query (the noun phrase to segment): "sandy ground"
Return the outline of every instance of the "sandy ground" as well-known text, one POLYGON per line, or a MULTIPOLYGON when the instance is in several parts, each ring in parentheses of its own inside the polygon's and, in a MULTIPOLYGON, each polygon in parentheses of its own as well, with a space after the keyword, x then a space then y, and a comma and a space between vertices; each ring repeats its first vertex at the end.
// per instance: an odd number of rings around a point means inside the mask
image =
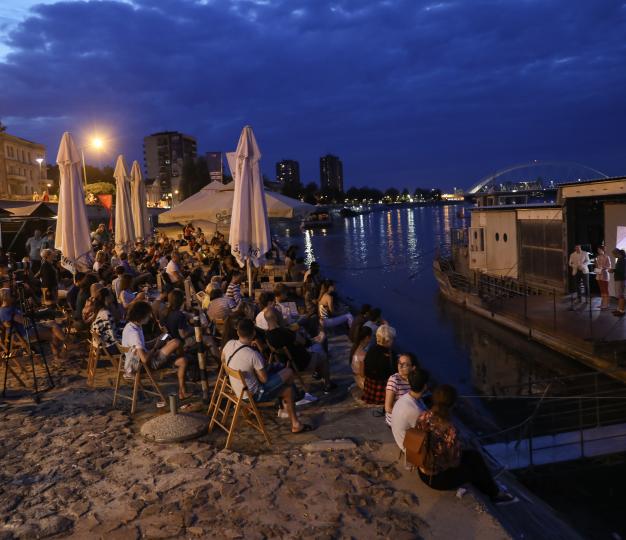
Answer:
POLYGON ((285 419, 267 419, 273 444, 270 448, 247 427, 239 432, 232 451, 222 451, 225 435, 215 432, 191 442, 168 445, 148 443, 137 433, 142 422, 158 413, 152 402, 144 400, 139 414, 131 420, 127 408, 111 409, 112 391, 107 385, 112 372, 100 369, 97 389, 86 388, 79 361, 52 366, 58 388, 45 394, 39 405, 27 396, 8 398, 9 407, 0 412, 0 539, 63 536, 74 538, 329 538, 466 538, 497 539, 510 537, 486 505, 471 493, 459 500, 454 493, 433 492, 397 460, 398 451, 381 419, 372 417, 371 410, 360 406, 346 390, 349 380, 345 367, 346 341, 340 337, 332 341, 333 364, 341 390, 302 410, 303 419, 317 426, 315 433, 293 436, 285 419), (345 436, 356 443, 343 450, 331 450, 332 443, 322 442, 345 436))

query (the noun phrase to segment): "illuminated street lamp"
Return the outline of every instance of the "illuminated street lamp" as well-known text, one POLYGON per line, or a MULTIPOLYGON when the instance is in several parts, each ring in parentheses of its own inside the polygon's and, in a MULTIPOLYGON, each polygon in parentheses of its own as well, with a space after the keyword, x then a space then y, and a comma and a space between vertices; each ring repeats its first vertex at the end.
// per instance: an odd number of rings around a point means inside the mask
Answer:
POLYGON ((39 157, 34 160, 39 164, 40 175, 39 176, 39 180, 43 179, 42 178, 42 168, 43 158, 41 157, 39 157))
POLYGON ((85 186, 87 185, 86 164, 85 162, 84 149, 88 147, 92 147, 96 150, 101 150, 104 146, 104 142, 102 138, 98 137, 93 137, 90 143, 82 147, 81 148, 82 166, 83 164, 84 182, 85 186))

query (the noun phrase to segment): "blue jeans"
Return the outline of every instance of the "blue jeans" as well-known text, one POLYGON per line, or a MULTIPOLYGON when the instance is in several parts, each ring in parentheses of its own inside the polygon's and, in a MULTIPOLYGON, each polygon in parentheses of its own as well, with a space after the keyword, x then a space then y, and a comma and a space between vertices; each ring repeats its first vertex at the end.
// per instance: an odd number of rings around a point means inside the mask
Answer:
POLYGON ((278 398, 284 388, 287 386, 278 373, 274 373, 268 377, 267 381, 261 385, 254 396, 254 402, 267 402, 272 401, 278 398))

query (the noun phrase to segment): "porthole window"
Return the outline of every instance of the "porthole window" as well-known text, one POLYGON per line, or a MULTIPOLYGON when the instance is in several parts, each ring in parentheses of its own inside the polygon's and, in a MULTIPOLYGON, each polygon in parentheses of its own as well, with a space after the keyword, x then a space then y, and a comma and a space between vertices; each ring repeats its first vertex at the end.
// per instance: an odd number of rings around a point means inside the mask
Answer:
POLYGON ((508 241, 508 237, 507 233, 504 233, 503 236, 503 241, 506 242, 508 241))
POLYGON ((495 240, 498 241, 499 241, 500 237, 499 233, 495 233, 495 240))

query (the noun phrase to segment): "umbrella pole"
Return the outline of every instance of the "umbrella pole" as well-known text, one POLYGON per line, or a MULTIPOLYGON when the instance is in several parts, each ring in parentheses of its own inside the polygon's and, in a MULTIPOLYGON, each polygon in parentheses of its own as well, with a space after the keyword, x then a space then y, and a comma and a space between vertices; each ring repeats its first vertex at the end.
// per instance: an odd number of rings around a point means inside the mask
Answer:
POLYGON ((252 300, 253 296, 253 292, 252 275, 252 269, 249 258, 246 262, 247 267, 248 285, 248 290, 249 296, 252 300))

